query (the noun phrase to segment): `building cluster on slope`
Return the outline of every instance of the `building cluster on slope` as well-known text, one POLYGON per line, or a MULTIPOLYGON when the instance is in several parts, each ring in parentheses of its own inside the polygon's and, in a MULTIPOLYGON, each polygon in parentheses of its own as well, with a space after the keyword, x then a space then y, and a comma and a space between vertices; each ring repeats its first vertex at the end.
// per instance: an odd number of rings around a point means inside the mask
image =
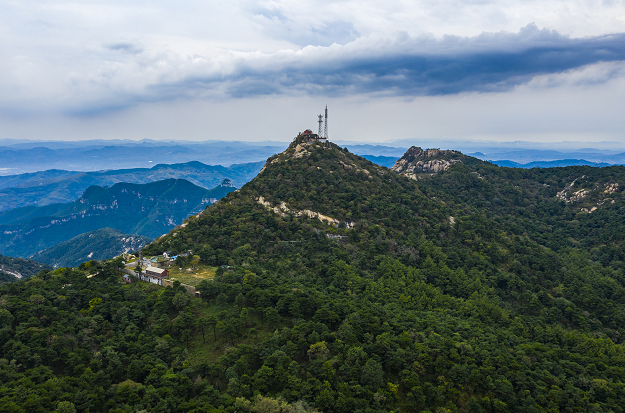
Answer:
MULTIPOLYGON (((125 264, 129 270, 134 270, 138 265, 141 269, 138 274, 133 271, 132 272, 139 280, 153 283, 159 285, 163 285, 163 281, 169 277, 169 270, 161 267, 170 266, 178 256, 178 255, 170 257, 167 253, 163 253, 164 259, 159 260, 156 256, 150 259, 143 257, 140 251, 138 261, 125 264)), ((126 275, 123 280, 130 282, 130 278, 126 275)), ((180 254, 180 256, 186 256, 189 254, 180 254)))
MULTIPOLYGON (((135 281, 142 281, 166 287, 171 287, 175 285, 174 282, 179 282, 177 274, 175 278, 170 278, 170 271, 168 268, 175 262, 178 257, 188 257, 190 253, 182 253, 171 257, 169 251, 164 253, 162 257, 160 256, 148 258, 144 258, 139 250, 139 258, 129 254, 123 254, 123 258, 131 261, 123 264, 126 266, 122 270, 125 274, 122 279, 129 284, 135 281), (138 266, 142 270, 136 271, 138 266)), ((194 285, 188 285, 180 282, 180 286, 185 288, 189 294, 199 297, 201 294, 194 285)), ((187 271, 192 271, 188 268, 187 271)))

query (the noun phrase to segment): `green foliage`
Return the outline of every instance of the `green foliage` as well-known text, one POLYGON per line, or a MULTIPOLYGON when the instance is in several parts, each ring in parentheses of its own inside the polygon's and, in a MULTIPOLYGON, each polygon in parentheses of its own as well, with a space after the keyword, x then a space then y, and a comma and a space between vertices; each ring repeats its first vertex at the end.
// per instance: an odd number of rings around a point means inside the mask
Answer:
MULTIPOLYGON (((192 251, 204 264, 220 266, 213 281, 203 281, 199 286, 202 298, 191 298, 179 284, 166 288, 140 283, 121 285, 113 263, 85 271, 64 269, 0 288, 0 348, 0 401, 16 411, 28 411, 31 405, 50 412, 63 402, 71 402, 77 411, 323 411, 342 412, 423 411, 478 412, 589 411, 622 412, 625 405, 625 330, 625 283, 621 255, 620 193, 609 194, 619 202, 583 216, 573 206, 554 197, 577 171, 511 171, 480 162, 457 163, 444 172, 415 182, 333 146, 295 142, 286 152, 270 159, 264 171, 252 182, 146 248, 146 253, 192 251), (308 209, 339 220, 338 228, 300 211, 308 209), (604 210, 611 225, 596 226, 604 210), (283 201, 288 210, 274 211, 283 201), (325 234, 345 236, 337 241, 325 234)), ((593 176, 602 188, 616 177, 593 176)))

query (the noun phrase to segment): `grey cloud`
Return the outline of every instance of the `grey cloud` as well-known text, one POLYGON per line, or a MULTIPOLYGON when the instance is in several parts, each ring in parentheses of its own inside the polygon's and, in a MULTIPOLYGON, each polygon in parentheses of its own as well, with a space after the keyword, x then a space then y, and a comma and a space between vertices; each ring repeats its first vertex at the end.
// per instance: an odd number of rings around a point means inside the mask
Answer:
POLYGON ((203 88, 207 91, 217 88, 232 97, 295 93, 324 94, 337 96, 355 93, 376 93, 405 96, 447 95, 465 92, 499 92, 527 82, 539 75, 560 73, 601 62, 625 61, 625 33, 573 39, 553 31, 540 30, 531 24, 515 34, 502 32, 483 34, 472 38, 447 36, 440 40, 429 38, 413 38, 407 35, 400 35, 391 42, 370 43, 356 42, 345 46, 314 49, 314 55, 308 56, 304 53, 287 57, 267 55, 260 59, 255 58, 239 63, 231 73, 187 78, 175 84, 154 86, 154 90, 164 88, 171 92, 177 88, 184 94, 188 88, 203 88))
MULTIPOLYGON (((298 51, 285 50, 271 54, 255 53, 232 53, 221 56, 218 60, 204 59, 189 60, 175 55, 159 55, 150 60, 144 53, 134 61, 133 72, 115 73, 110 76, 127 76, 134 81, 116 81, 110 96, 80 107, 71 113, 89 116, 96 115, 100 106, 105 112, 150 102, 178 100, 241 98, 260 96, 320 96, 339 97, 360 94, 409 97, 451 95, 467 92, 505 92, 519 85, 526 84, 541 75, 555 75, 556 80, 563 73, 582 73, 574 81, 578 83, 598 84, 623 75, 623 70, 585 70, 603 62, 619 62, 625 60, 625 33, 581 38, 572 38, 529 24, 517 33, 486 33, 473 37, 444 36, 441 40, 430 36, 413 37, 401 32, 393 38, 361 38, 345 45, 334 44, 327 47, 306 47, 298 51), (140 76, 145 72, 152 78, 140 76)), ((562 85, 552 80, 535 83, 540 88, 562 85)), ((119 50, 124 50, 125 44, 119 43, 119 50)))

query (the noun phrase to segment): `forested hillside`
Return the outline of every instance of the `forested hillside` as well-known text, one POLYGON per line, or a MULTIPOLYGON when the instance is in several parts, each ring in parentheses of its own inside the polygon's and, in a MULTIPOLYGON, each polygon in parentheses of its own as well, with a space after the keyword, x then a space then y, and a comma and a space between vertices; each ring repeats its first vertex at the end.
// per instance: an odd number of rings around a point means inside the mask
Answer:
POLYGON ((456 153, 426 153, 429 159, 413 168, 423 154, 413 149, 398 173, 373 164, 334 145, 297 140, 283 153, 270 158, 257 178, 143 249, 145 254, 191 252, 208 265, 219 266, 215 280, 201 283, 202 299, 191 298, 182 287, 164 288, 145 284, 121 285, 115 269, 119 263, 88 263, 75 270, 61 269, 0 288, 0 343, 2 347, 0 401, 9 411, 72 411, 181 411, 470 412, 622 412, 625 405, 625 280, 622 261, 624 168, 569 167, 560 169, 520 170, 502 168, 456 153))
POLYGON ((145 184, 120 183, 110 187, 93 186, 88 188, 80 199, 72 203, 48 205, 43 207, 25 207, 0 213, 0 252, 9 255, 27 257, 84 233, 107 227, 127 233, 156 238, 178 225, 188 216, 202 211, 206 206, 236 189, 229 180, 208 191, 185 180, 170 179, 145 184))
POLYGON ((25 259, 8 257, 0 255, 0 285, 9 282, 13 282, 21 279, 25 279, 43 270, 47 270, 51 269, 49 266, 40 262, 25 259))
POLYGON ((38 253, 31 257, 33 260, 47 264, 55 268, 62 267, 76 267, 85 262, 92 260, 104 260, 113 258, 125 253, 131 253, 139 250, 149 243, 151 239, 143 236, 126 234, 120 231, 110 228, 104 228, 81 234, 69 240, 56 245, 38 253))

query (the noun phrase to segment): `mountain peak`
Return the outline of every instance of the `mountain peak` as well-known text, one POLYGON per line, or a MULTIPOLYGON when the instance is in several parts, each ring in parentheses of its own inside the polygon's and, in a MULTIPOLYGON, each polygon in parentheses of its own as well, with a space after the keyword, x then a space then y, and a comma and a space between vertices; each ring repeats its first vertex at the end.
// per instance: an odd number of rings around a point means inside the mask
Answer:
POLYGON ((259 175, 269 167, 278 163, 298 159, 308 159, 311 155, 316 154, 313 159, 318 159, 320 155, 324 158, 329 156, 335 158, 336 156, 345 157, 344 150, 337 145, 330 142, 323 142, 307 135, 299 135, 295 138, 283 152, 274 155, 268 158, 259 175))
POLYGON ((230 188, 234 188, 235 186, 231 180, 227 178, 221 182, 220 187, 230 188))
POLYGON ((429 149, 424 150, 419 147, 412 146, 394 165, 391 169, 396 172, 415 179, 417 174, 432 174, 447 170, 455 163, 462 162, 470 158, 458 151, 451 150, 429 149))

